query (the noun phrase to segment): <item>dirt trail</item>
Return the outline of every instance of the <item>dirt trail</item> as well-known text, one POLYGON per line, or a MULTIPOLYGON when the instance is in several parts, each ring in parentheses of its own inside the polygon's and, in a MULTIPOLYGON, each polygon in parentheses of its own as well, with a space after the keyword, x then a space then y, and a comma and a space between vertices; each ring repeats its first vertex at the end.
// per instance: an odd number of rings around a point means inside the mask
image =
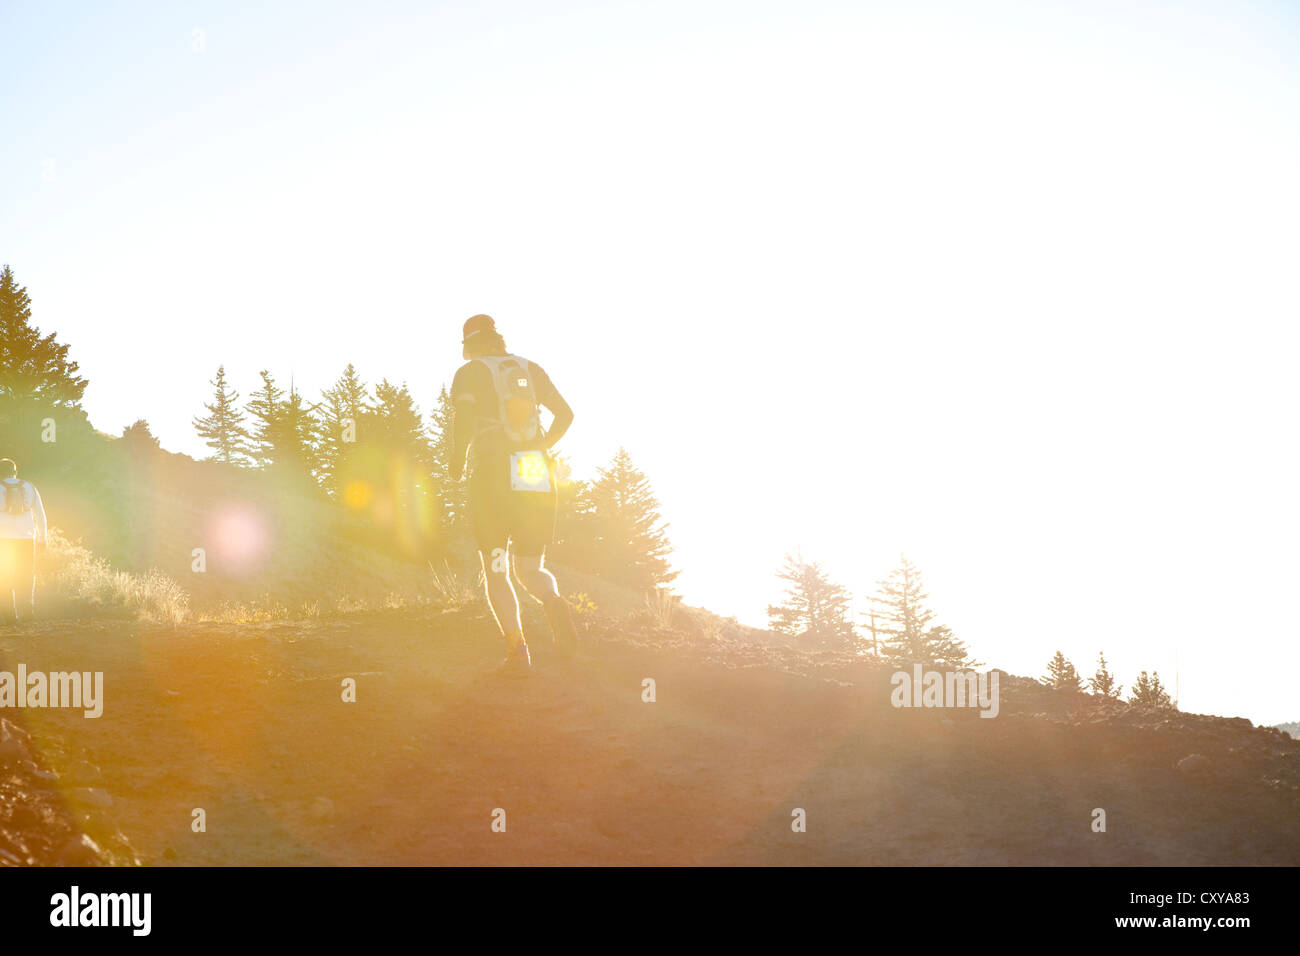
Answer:
POLYGON ((317 864, 1208 864, 1300 862, 1296 769, 1300 744, 1250 729, 1253 750, 1222 745, 1210 772, 1194 778, 1173 768, 1189 748, 1212 749, 1193 727, 1151 728, 1115 720, 1070 720, 1007 706, 996 720, 977 719, 974 712, 893 710, 880 680, 842 669, 802 675, 638 640, 590 635, 584 657, 565 666, 540 649, 536 675, 511 680, 492 672, 501 652, 490 621, 476 611, 437 614, 379 614, 311 624, 199 625, 172 632, 122 622, 52 621, 0 635, 0 669, 105 671, 105 710, 97 721, 61 709, 2 712, 30 733, 38 764, 59 775, 56 797, 97 765, 112 806, 84 809, 65 799, 65 813, 120 862, 132 854, 146 865, 317 864), (1090 830, 1095 806, 1107 811, 1107 833, 1090 830), (207 833, 191 832, 193 809, 206 810, 207 833), (807 811, 807 833, 791 831, 793 809, 807 811), (357 680, 357 702, 343 703, 341 681, 357 680), (506 833, 491 831, 493 809, 506 810, 506 833), (642 701, 642 679, 656 680, 656 702, 642 701))

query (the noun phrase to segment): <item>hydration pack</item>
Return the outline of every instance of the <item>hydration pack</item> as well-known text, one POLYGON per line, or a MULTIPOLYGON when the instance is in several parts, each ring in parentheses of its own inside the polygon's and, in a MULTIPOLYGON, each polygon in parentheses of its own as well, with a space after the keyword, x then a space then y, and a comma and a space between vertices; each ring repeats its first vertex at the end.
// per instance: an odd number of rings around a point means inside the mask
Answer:
POLYGON ((498 401, 498 420, 507 438, 513 442, 533 442, 542 437, 540 413, 534 390, 527 360, 513 355, 499 356, 482 356, 476 360, 485 364, 492 373, 498 401))
POLYGON ((0 482, 0 487, 4 488, 4 513, 13 516, 21 516, 29 513, 33 508, 27 494, 27 483, 21 480, 15 481, 5 480, 0 482))

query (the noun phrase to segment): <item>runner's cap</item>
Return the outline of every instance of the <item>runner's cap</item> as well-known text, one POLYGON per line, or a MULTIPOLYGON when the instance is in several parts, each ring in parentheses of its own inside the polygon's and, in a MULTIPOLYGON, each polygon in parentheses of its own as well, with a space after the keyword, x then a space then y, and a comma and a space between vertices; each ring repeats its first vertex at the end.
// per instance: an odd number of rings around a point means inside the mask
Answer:
POLYGON ((464 324, 463 331, 463 344, 473 335, 479 332, 485 331, 496 332, 494 320, 489 316, 485 314, 477 314, 468 319, 464 324))

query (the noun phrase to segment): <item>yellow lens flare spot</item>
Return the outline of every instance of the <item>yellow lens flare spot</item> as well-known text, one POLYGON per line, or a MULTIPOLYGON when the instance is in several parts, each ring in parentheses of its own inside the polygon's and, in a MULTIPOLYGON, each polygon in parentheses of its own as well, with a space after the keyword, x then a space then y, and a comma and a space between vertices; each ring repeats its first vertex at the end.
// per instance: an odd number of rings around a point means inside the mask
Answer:
POLYGON ((350 481, 345 487, 343 498, 347 507, 356 510, 364 509, 372 502, 374 495, 371 485, 367 482, 359 480, 350 481))

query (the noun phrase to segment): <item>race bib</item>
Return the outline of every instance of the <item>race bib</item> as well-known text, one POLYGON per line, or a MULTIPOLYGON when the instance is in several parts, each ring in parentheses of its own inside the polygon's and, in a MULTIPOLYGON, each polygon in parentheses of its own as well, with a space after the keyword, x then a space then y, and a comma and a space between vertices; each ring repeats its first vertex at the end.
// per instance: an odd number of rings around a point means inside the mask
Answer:
POLYGON ((552 490, 547 459, 543 452, 537 451, 512 452, 510 459, 511 477, 511 490, 516 491, 548 492, 552 490))

